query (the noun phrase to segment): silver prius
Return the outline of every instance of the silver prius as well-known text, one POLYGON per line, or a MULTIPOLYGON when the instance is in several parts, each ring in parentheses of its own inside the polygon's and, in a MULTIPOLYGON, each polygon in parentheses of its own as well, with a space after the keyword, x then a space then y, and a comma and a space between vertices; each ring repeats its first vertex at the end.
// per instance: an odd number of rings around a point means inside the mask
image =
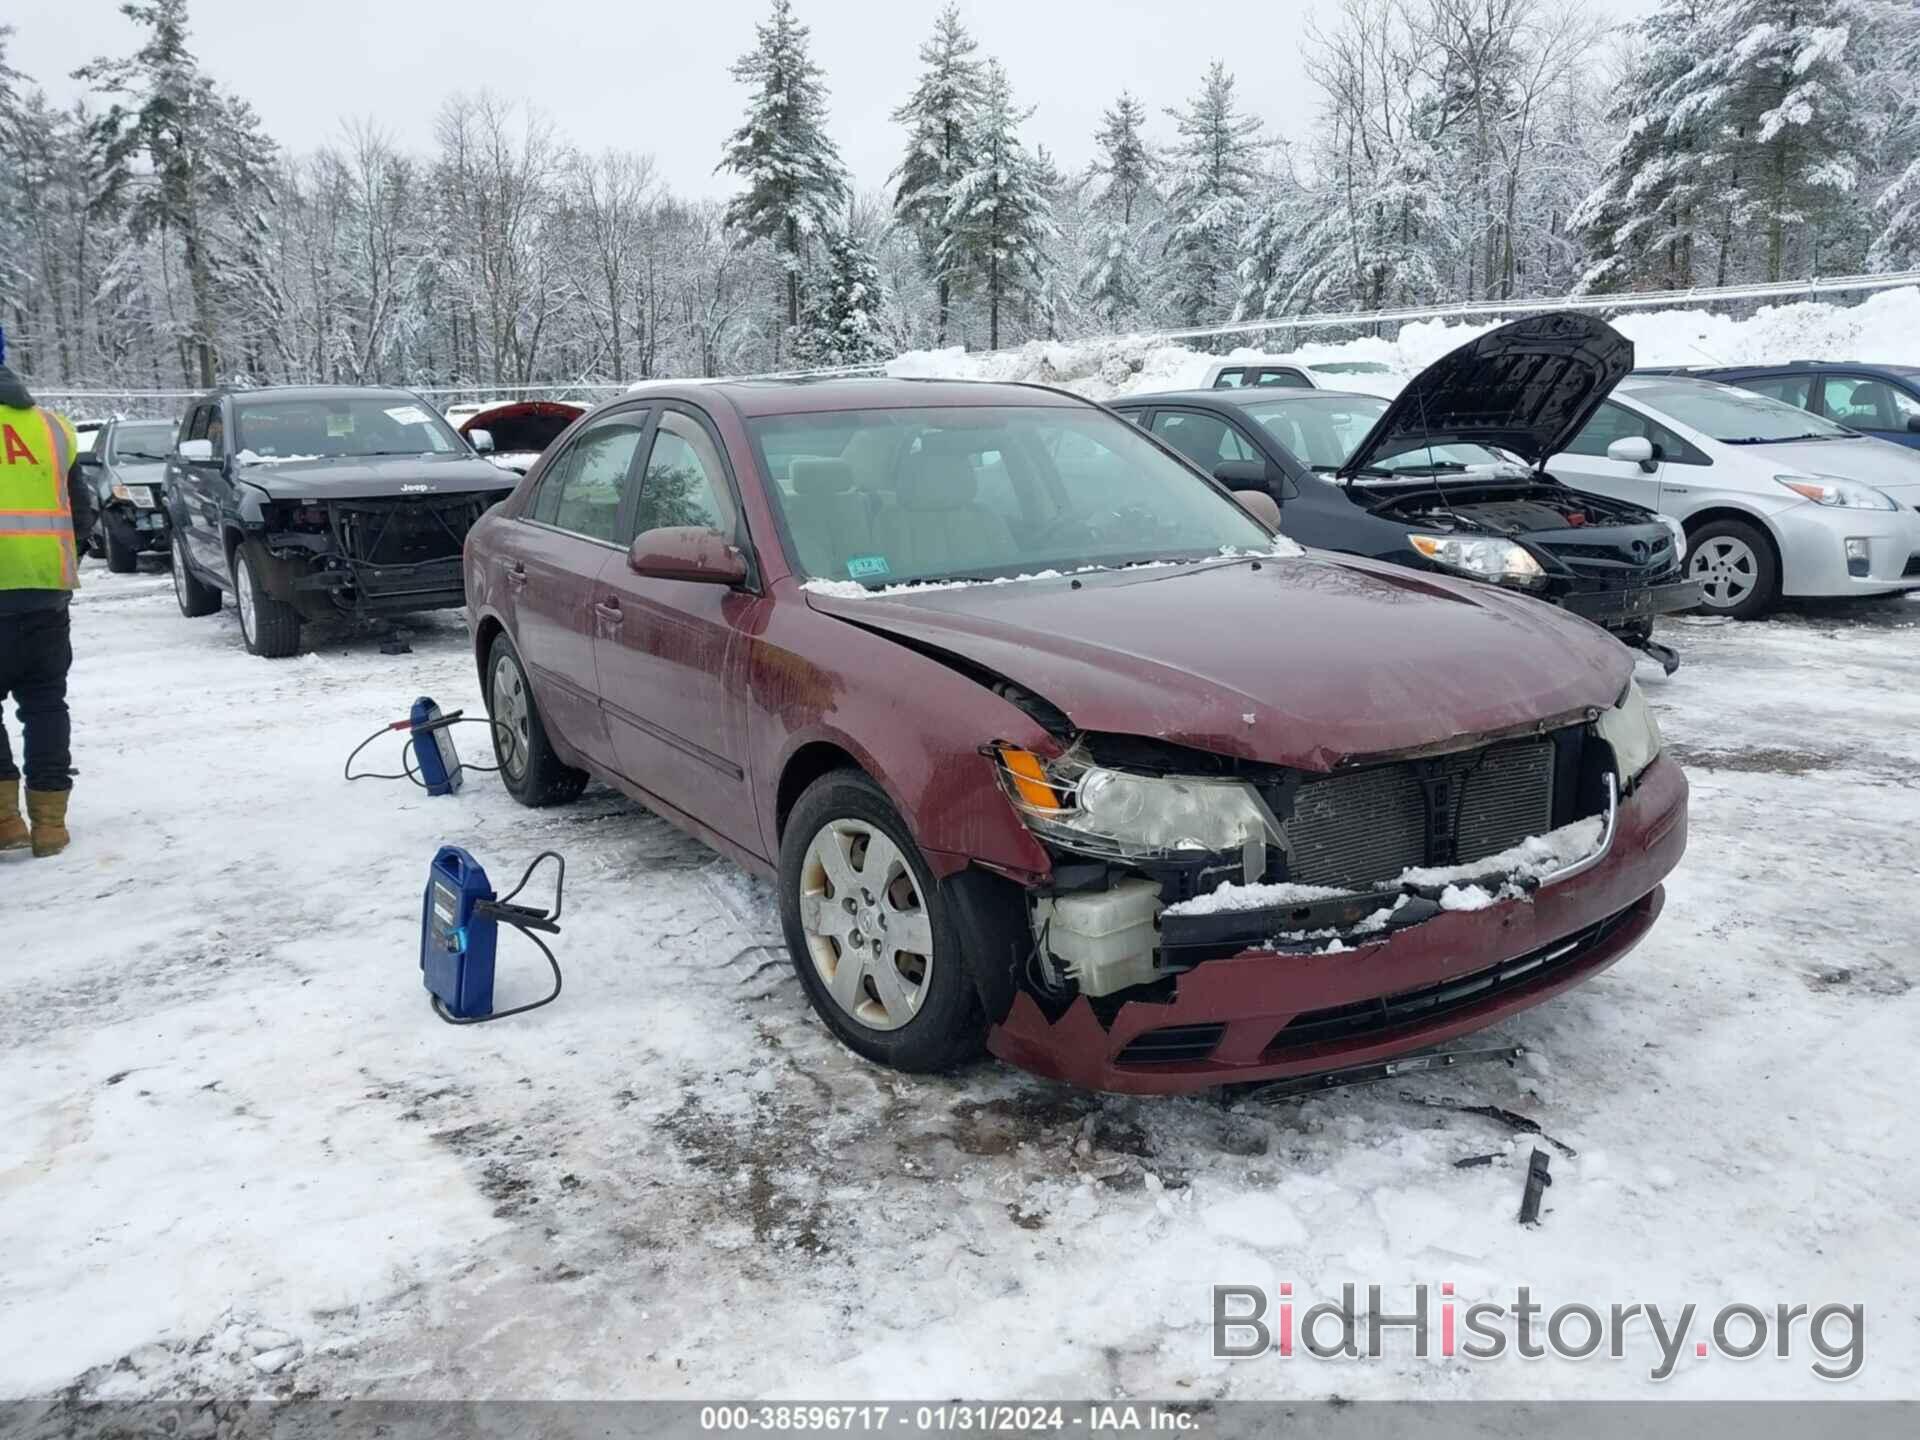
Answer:
POLYGON ((1702 582, 1705 610, 1744 619, 1762 614, 1781 597, 1878 596, 1920 588, 1920 450, 1886 444, 1806 411, 1730 386, 1682 376, 1634 375, 1622 381, 1564 452, 1550 458, 1544 468, 1577 489, 1631 501, 1682 521, 1689 539, 1689 578, 1702 582))

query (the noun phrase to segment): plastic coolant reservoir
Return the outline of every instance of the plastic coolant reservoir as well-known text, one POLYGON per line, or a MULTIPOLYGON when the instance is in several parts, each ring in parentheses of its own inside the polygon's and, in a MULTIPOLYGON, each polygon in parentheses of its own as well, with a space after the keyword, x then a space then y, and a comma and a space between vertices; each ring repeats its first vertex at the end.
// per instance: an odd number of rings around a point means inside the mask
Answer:
POLYGON ((1099 996, 1156 978, 1154 959, 1158 938, 1155 920, 1161 906, 1159 884, 1143 878, 1123 879, 1105 891, 1046 898, 1036 903, 1034 921, 1037 933, 1045 934, 1048 950, 1075 979, 1083 993, 1099 996))

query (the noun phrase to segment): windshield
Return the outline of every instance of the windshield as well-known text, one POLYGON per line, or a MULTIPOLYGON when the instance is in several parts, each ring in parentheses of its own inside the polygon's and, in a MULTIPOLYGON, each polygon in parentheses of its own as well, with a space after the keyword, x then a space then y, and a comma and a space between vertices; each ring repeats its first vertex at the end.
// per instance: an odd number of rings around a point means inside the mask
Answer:
POLYGON ((990 578, 1216 555, 1227 549, 1268 552, 1277 543, 1260 524, 1122 420, 1092 409, 1037 406, 897 409, 762 417, 749 424, 797 568, 808 577, 878 586, 956 578, 990 578))
MULTIPOLYGON (((1388 400, 1360 396, 1307 396, 1251 403, 1242 407, 1294 456, 1316 470, 1333 471, 1343 464, 1388 408, 1388 400)), ((1390 455, 1372 457, 1364 473, 1402 474, 1509 463, 1507 456, 1470 442, 1419 446, 1390 455)))
POLYGON ((1707 382, 1677 380, 1669 382, 1634 386, 1625 393, 1660 413, 1726 444, 1759 444, 1798 440, 1817 440, 1853 437, 1856 432, 1785 403, 1744 390, 1707 382))
POLYGON ((400 395, 352 395, 307 399, 266 399, 236 403, 236 433, 231 442, 236 458, 246 461, 450 453, 462 450, 462 442, 438 415, 425 405, 400 395))
POLYGON ((110 442, 112 462, 131 462, 164 461, 173 452, 178 426, 171 422, 118 425, 112 432, 110 442))

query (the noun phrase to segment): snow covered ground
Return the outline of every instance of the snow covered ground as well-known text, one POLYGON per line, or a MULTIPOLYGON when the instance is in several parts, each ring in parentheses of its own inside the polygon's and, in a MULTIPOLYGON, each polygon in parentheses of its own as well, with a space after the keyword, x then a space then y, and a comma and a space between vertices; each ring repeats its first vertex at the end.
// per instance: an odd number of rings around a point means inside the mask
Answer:
MULTIPOLYGON (((339 774, 349 746, 424 693, 476 713, 481 703, 458 616, 426 620, 403 658, 364 638, 316 633, 314 654, 277 664, 244 655, 233 615, 183 620, 161 572, 115 577, 90 563, 75 609, 76 843, 57 861, 0 860, 0 1395, 98 1397, 272 1394, 375 1397, 1530 1396, 1910 1396, 1920 1391, 1920 1322, 1911 1287, 1920 1180, 1911 1096, 1920 1014, 1920 601, 1797 613, 1758 626, 1689 621, 1666 627, 1687 663, 1671 681, 1643 664, 1640 676, 1693 780, 1692 843, 1651 939, 1608 974, 1487 1037, 1532 1048, 1535 1060, 1284 1101, 1091 1097, 987 1063, 943 1079, 903 1078, 855 1060, 816 1024, 782 963, 770 892, 641 809, 597 786, 569 809, 526 812, 485 775, 454 799, 339 774), (1816 1380, 1803 1337, 1792 1359, 1681 1358, 1670 1381, 1652 1385, 1653 1340, 1636 1330, 1625 1362, 1416 1359, 1404 1344, 1376 1362, 1209 1359, 1209 1285, 1287 1282, 1308 1302, 1376 1281, 1405 1310, 1417 1282, 1496 1299, 1527 1283, 1543 1303, 1862 1304, 1867 1360, 1849 1383, 1816 1380), (569 858, 561 1000, 527 1017, 456 1031, 430 1015, 415 967, 422 872, 440 842, 469 846, 501 883, 550 846, 569 858), (1559 1144, 1539 1228, 1514 1223, 1533 1137, 1461 1106, 1494 1106, 1532 1118, 1559 1144)), ((509 949, 501 1003, 538 994, 545 970, 530 948, 509 949)))
MULTIPOLYGON (((975 355, 956 349, 910 352, 888 363, 889 373, 900 376, 1056 383, 1096 399, 1201 386, 1210 366, 1227 357, 1282 356, 1302 364, 1363 361, 1385 364, 1403 382, 1451 350, 1506 321, 1413 321, 1400 326, 1394 339, 1363 338, 1333 343, 1311 339, 1314 331, 1274 332, 1225 356, 1134 336, 1067 342, 1031 342, 1019 349, 975 355)), ((1906 287, 1873 293, 1857 305, 1805 301, 1761 308, 1751 319, 1736 320, 1699 308, 1623 313, 1609 322, 1635 343, 1638 366, 1770 364, 1805 357, 1902 364, 1914 355, 1914 336, 1920 333, 1920 288, 1906 287)), ((1349 388, 1385 394, 1392 388, 1389 376, 1359 377, 1349 388)))

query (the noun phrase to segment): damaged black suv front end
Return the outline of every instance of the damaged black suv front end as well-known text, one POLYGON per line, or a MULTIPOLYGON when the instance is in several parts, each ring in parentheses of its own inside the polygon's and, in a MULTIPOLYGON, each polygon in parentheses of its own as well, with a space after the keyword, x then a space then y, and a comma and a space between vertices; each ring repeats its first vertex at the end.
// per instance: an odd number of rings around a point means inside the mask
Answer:
POLYGON ((466 536, 484 512, 512 492, 509 486, 443 493, 273 499, 259 506, 257 530, 263 583, 311 620, 344 615, 363 618, 401 612, 458 607, 465 602, 461 559, 466 536))

